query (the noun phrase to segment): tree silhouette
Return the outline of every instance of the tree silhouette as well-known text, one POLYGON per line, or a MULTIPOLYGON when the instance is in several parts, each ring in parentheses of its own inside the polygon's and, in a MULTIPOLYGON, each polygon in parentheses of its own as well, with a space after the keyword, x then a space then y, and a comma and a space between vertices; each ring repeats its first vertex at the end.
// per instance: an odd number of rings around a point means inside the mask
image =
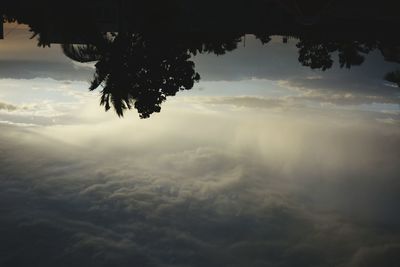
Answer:
POLYGON ((158 35, 151 35, 125 33, 112 35, 104 35, 101 41, 94 45, 63 45, 63 52, 72 59, 81 62, 97 61, 95 74, 90 86, 90 91, 102 86, 102 94, 100 103, 108 110, 113 106, 119 116, 123 116, 124 111, 133 107, 137 109, 141 118, 148 118, 152 113, 161 111, 161 103, 166 100, 167 96, 172 96, 181 90, 191 89, 200 78, 199 74, 195 72, 193 62, 189 60, 191 55, 188 49, 174 42, 167 42, 158 35))
POLYGON ((148 118, 152 113, 160 111, 162 102, 169 96, 174 96, 179 90, 190 90, 200 79, 200 75, 194 71, 194 62, 190 60, 191 56, 200 53, 213 53, 220 55, 237 48, 237 44, 241 41, 241 34, 231 34, 219 35, 219 39, 212 34, 195 34, 191 35, 173 34, 142 34, 126 32, 97 35, 93 37, 90 44, 79 45, 67 44, 62 45, 63 53, 73 60, 83 63, 96 62, 96 70, 89 89, 94 90, 102 86, 100 103, 107 111, 113 106, 118 116, 123 116, 124 111, 133 107, 137 109, 141 118, 148 118))
POLYGON ((339 53, 339 59, 340 67, 343 68, 343 67, 350 68, 353 66, 357 66, 361 65, 364 61, 365 59, 364 55, 368 53, 376 48, 376 45, 372 42, 368 42, 364 43, 356 41, 348 41, 346 42, 338 43, 337 45, 337 49, 339 53))
POLYGON ((365 59, 364 55, 377 48, 375 42, 344 41, 317 40, 311 39, 301 39, 297 45, 299 49, 299 61, 303 66, 307 66, 313 69, 320 69, 324 71, 331 68, 333 65, 334 61, 332 57, 334 53, 338 53, 339 60, 339 64, 341 68, 345 67, 350 69, 353 66, 358 66, 362 64, 365 59))
POLYGON ((296 45, 299 49, 299 56, 298 60, 303 66, 307 66, 313 69, 321 69, 324 71, 332 67, 333 63, 332 56, 330 55, 334 52, 336 47, 330 42, 320 42, 312 40, 303 39, 296 45))

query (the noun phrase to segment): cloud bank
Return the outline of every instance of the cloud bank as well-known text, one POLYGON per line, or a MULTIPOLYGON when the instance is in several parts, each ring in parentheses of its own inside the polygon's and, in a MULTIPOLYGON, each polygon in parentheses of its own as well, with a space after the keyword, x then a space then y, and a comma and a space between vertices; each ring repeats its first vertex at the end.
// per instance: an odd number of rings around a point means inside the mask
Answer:
POLYGON ((131 120, 114 120, 93 125, 62 125, 28 129, 3 125, 0 138, 2 150, 0 158, 1 237, 1 265, 10 266, 38 265, 43 266, 243 266, 393 266, 397 263, 400 217, 397 212, 400 184, 398 180, 400 152, 396 149, 400 144, 397 127, 390 125, 383 126, 378 122, 342 118, 332 114, 312 119, 298 115, 260 113, 255 110, 244 113, 238 110, 227 116, 225 112, 207 113, 194 109, 183 110, 172 105, 165 112, 151 121, 131 120))

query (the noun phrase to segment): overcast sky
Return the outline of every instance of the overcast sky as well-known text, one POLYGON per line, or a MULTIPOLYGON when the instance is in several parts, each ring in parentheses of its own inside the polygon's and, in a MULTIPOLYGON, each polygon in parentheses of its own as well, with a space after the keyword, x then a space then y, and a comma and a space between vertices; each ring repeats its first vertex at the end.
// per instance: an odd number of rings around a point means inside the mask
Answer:
POLYGON ((163 104, 161 113, 155 114, 149 119, 141 120, 134 109, 121 119, 99 106, 99 92, 86 90, 94 68, 75 64, 62 55, 59 47, 39 48, 22 26, 13 31, 0 45, 0 266, 280 266, 395 267, 400 259, 400 215, 397 210, 400 199, 400 116, 398 88, 383 81, 382 76, 398 66, 384 63, 377 53, 371 55, 363 66, 350 70, 312 71, 299 65, 294 43, 284 44, 277 37, 264 48, 249 36, 245 46, 224 56, 204 55, 195 58, 196 68, 203 78, 192 90, 179 93, 163 104))

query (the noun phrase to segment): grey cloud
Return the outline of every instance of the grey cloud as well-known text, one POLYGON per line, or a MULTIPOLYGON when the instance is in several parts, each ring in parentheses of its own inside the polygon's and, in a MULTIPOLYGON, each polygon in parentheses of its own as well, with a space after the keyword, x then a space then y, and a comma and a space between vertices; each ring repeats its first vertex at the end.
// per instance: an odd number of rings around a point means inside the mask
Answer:
MULTIPOLYGON (((399 236, 399 228, 389 216, 379 223, 371 223, 360 215, 350 216, 343 206, 356 209, 366 205, 365 210, 379 210, 383 207, 395 207, 399 201, 392 197, 399 191, 394 185, 399 169, 395 162, 399 155, 393 148, 398 146, 398 136, 359 131, 349 133, 344 143, 334 143, 319 150, 326 140, 331 140, 329 127, 309 138, 299 153, 300 160, 296 164, 286 161, 272 165, 256 153, 234 153, 219 147, 202 147, 173 150, 166 153, 160 152, 157 141, 145 151, 136 151, 134 144, 126 159, 118 160, 117 152, 98 153, 87 148, 69 146, 44 140, 35 144, 12 142, 5 138, 10 131, 19 140, 26 140, 27 133, 32 138, 31 131, 3 128, 0 134, 1 153, 0 158, 0 211, 1 253, 0 264, 7 266, 23 266, 27 264, 42 266, 133 266, 300 266, 344 266, 357 263, 382 265, 396 258, 392 248, 380 256, 399 236), (373 193, 373 188, 381 188, 382 203, 375 207, 358 193, 373 193), (382 247, 375 253, 366 253, 364 247, 382 247), (336 195, 343 200, 343 205, 333 203, 336 195), (353 195, 361 197, 355 206, 353 195), (360 158, 360 154, 367 154, 367 158, 360 158), (387 223, 392 223, 392 228, 386 228, 387 223), (349 152, 343 159, 343 151, 349 152), (54 153, 61 148, 63 153, 54 153), (335 151, 341 157, 335 158, 335 151), (366 186, 358 190, 357 186, 366 186)), ((336 139, 347 133, 332 132, 336 139)), ((41 136, 33 136, 39 141, 41 136)))
POLYGON ((393 104, 400 104, 400 99, 399 95, 400 91, 398 87, 390 86, 379 80, 370 80, 364 81, 363 77, 359 80, 354 80, 350 77, 344 76, 332 76, 328 75, 316 79, 298 78, 293 78, 280 82, 281 86, 297 90, 300 94, 299 99, 308 100, 324 103, 331 103, 341 105, 354 105, 378 103, 393 104))
POLYGON ((196 69, 199 73, 203 81, 232 81, 245 80, 253 78, 275 80, 280 80, 299 75, 307 75, 310 73, 309 69, 300 67, 297 58, 297 50, 293 44, 283 45, 280 41, 271 42, 263 46, 260 41, 251 36, 247 36, 246 44, 233 51, 222 56, 217 56, 210 54, 204 54, 196 56, 194 60, 196 64, 196 69))
POLYGON ((288 97, 272 98, 249 96, 241 96, 239 97, 219 97, 209 98, 204 101, 204 103, 215 104, 232 105, 237 107, 256 108, 274 109, 279 108, 279 109, 294 108, 299 108, 305 106, 299 102, 295 102, 293 97, 288 97))
POLYGON ((13 111, 17 110, 18 108, 17 106, 10 104, 2 102, 0 102, 0 110, 13 111))
MULTIPOLYGON (((360 66, 354 66, 350 69, 341 69, 336 65, 326 71, 312 70, 308 67, 301 66, 298 60, 298 49, 295 45, 297 41, 293 40, 287 44, 283 44, 279 38, 275 38, 273 42, 263 45, 256 39, 252 35, 247 35, 246 46, 241 46, 236 50, 225 55, 217 57, 211 54, 198 55, 195 59, 197 69, 201 75, 203 80, 220 81, 220 80, 229 81, 245 80, 253 78, 273 80, 285 80, 298 77, 304 77, 320 75, 326 77, 336 77, 345 78, 347 82, 354 84, 363 84, 367 85, 372 81, 382 81, 386 73, 395 70, 398 66, 398 64, 385 61, 379 51, 374 51, 367 55, 365 63, 360 66)), ((327 86, 331 85, 327 79, 323 85, 327 86)))
POLYGON ((381 246, 375 247, 366 247, 360 248, 360 250, 355 254, 351 263, 349 266, 352 267, 369 267, 378 266, 393 267, 397 266, 400 261, 400 244, 396 243, 392 243, 394 244, 389 244, 381 246))
POLYGON ((201 55, 196 58, 196 68, 202 77, 202 81, 233 81, 253 79, 264 79, 276 81, 284 81, 283 87, 295 88, 303 91, 312 90, 316 93, 312 101, 326 101, 346 105, 350 104, 389 103, 399 103, 399 88, 387 85, 384 79, 385 74, 398 68, 398 64, 385 62, 379 51, 374 51, 366 57, 366 62, 361 66, 350 69, 341 69, 336 66, 326 71, 312 70, 297 63, 298 54, 293 42, 285 45, 275 41, 264 46, 249 35, 246 46, 220 57, 216 57, 212 55, 201 55), (343 95, 342 99, 338 99, 337 95, 343 95), (350 94, 353 98, 345 97, 350 94))
POLYGON ((77 66, 72 63, 67 61, 63 62, 39 61, 28 61, 20 60, 16 61, 10 60, 0 60, 0 78, 5 79, 23 79, 46 78, 51 78, 55 80, 87 81, 91 80, 93 75, 93 69, 90 67, 77 66))
POLYGON ((326 94, 322 94, 319 92, 312 92, 314 93, 307 94, 303 96, 297 97, 299 99, 304 101, 305 100, 313 101, 321 104, 328 103, 338 105, 353 105, 372 104, 376 103, 381 104, 400 104, 400 98, 394 95, 392 97, 388 96, 370 95, 366 95, 342 94, 338 94, 333 92, 326 94))
POLYGON ((377 121, 387 124, 396 125, 400 125, 400 117, 398 114, 394 119, 394 115, 393 115, 389 117, 385 116, 380 117, 382 118, 377 118, 377 121))
POLYGON ((79 120, 71 114, 69 114, 66 112, 59 112, 57 113, 53 111, 53 114, 47 110, 40 110, 41 106, 40 105, 34 106, 12 105, 5 103, 4 104, 0 103, 0 110, 6 111, 1 114, 0 124, 5 124, 19 126, 45 126, 62 124, 63 125, 70 125, 78 122, 79 120), (42 111, 42 114, 39 112, 42 111))
MULTIPOLYGON (((338 110, 336 111, 344 116, 360 116, 364 117, 368 120, 374 119, 381 123, 393 125, 398 125, 400 119, 400 115, 395 112, 387 112, 379 110, 373 111, 358 110, 353 108, 346 109, 346 105, 356 105, 377 103, 392 104, 400 104, 400 99, 387 97, 369 96, 360 96, 344 94, 322 94, 318 92, 311 92, 309 91, 303 95, 294 96, 278 97, 239 96, 237 97, 212 97, 196 98, 195 101, 198 101, 204 104, 219 105, 226 105, 240 108, 257 109, 266 109, 272 112, 283 112, 292 113, 301 112, 305 114, 310 114, 315 113, 316 109, 311 103, 316 103, 320 105, 328 104, 328 110, 334 108, 338 110), (343 109, 338 109, 341 105, 343 109)), ((322 115, 327 113, 326 109, 321 108, 317 111, 322 115)))

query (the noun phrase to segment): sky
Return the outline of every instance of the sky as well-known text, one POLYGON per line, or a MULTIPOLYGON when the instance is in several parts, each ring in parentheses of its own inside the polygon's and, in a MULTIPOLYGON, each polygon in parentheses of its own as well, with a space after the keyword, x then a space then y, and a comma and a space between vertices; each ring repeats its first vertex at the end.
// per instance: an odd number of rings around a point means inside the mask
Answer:
POLYGON ((277 36, 264 47, 251 36, 247 36, 246 45, 223 56, 199 55, 194 58, 201 80, 192 90, 180 92, 163 103, 161 112, 141 120, 134 109, 119 119, 113 111, 106 112, 99 105, 99 92, 87 90, 94 71, 93 65, 77 64, 62 55, 60 47, 38 48, 24 26, 6 25, 5 32, 14 29, 0 45, 0 266, 133 266, 301 266, 342 267, 397 266, 400 259, 400 216, 398 212, 400 197, 400 128, 399 89, 381 78, 399 66, 383 61, 378 51, 369 55, 364 65, 349 70, 336 67, 328 71, 313 71, 299 65, 294 39, 285 45, 277 36))

